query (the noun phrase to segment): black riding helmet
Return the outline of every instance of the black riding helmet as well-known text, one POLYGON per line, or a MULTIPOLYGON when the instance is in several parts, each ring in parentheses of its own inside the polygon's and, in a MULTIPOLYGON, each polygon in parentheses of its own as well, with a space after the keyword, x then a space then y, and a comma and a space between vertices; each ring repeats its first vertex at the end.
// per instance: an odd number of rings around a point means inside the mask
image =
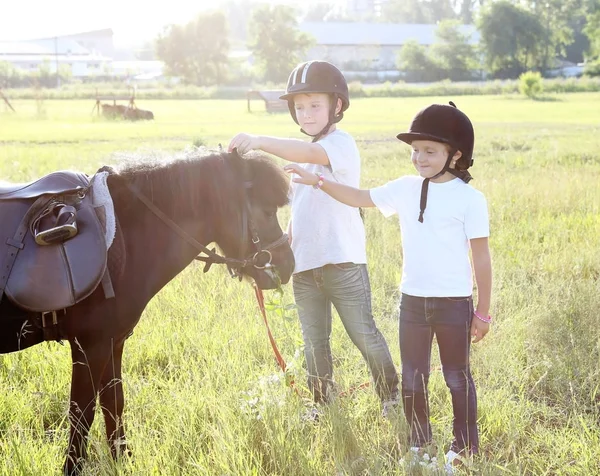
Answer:
POLYGON ((332 95, 333 99, 330 109, 328 124, 320 133, 313 137, 313 141, 321 137, 329 128, 332 124, 340 121, 343 117, 343 112, 349 108, 349 95, 347 82, 340 70, 330 62, 316 60, 302 63, 297 66, 291 73, 288 80, 285 93, 280 99, 287 100, 290 113, 294 121, 299 124, 296 114, 293 97, 297 94, 323 93, 332 95), (337 98, 340 98, 342 102, 342 107, 339 113, 335 116, 335 110, 337 103, 337 98))
POLYGON ((421 197, 419 221, 423 223, 423 214, 426 207, 428 186, 430 180, 449 172, 467 183, 473 178, 466 169, 473 165, 474 131, 472 124, 467 115, 458 109, 454 103, 450 100, 449 105, 435 104, 428 106, 417 113, 412 121, 408 132, 398 134, 396 138, 410 145, 414 140, 429 140, 448 144, 451 149, 445 164, 441 171, 434 176, 424 180, 421 191, 421 197), (458 150, 463 154, 457 161, 454 169, 450 168, 451 160, 458 150))
POLYGON ((416 114, 412 121, 408 132, 398 134, 396 138, 410 145, 415 140, 430 140, 447 144, 457 151, 461 151, 462 155, 455 166, 459 170, 466 170, 473 165, 474 131, 472 124, 466 114, 456 108, 454 103, 450 101, 450 105, 434 104, 423 109, 416 114))

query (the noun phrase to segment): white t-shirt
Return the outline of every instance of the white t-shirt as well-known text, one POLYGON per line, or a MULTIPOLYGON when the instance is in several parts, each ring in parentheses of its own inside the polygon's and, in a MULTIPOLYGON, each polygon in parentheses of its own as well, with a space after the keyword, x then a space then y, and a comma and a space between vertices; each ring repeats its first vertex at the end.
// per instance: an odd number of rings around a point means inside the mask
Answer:
MULTIPOLYGON (((358 209, 340 203, 321 190, 309 186, 292 183, 291 194, 292 248, 295 258, 296 265, 295 269, 296 273, 332 264, 348 262, 366 263, 365 229, 358 209)), ((341 130, 337 129, 317 142, 327 153, 330 165, 326 166, 314 164, 300 164, 304 169, 317 174, 322 173, 326 180, 334 181, 359 188, 360 176, 360 157, 358 149, 352 136, 341 130)))
POLYGON ((396 213, 399 215, 403 252, 403 269, 401 291, 406 294, 423 297, 448 297, 471 296, 473 288, 473 280, 469 254, 469 239, 489 237, 489 219, 486 199, 482 193, 457 178, 444 183, 430 182, 423 224, 419 220, 421 187, 424 179, 418 176, 404 176, 383 186, 370 190, 371 199, 386 218, 396 213))

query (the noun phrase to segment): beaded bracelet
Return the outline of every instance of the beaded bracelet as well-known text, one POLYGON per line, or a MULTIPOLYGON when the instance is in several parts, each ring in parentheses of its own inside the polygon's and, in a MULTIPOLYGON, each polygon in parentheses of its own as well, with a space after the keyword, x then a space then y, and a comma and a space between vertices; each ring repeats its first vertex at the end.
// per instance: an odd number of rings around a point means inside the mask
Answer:
POLYGON ((320 189, 324 183, 325 179, 323 174, 318 174, 318 180, 317 184, 313 185, 313 188, 316 189, 320 189))
POLYGON ((491 315, 488 315, 487 318, 482 316, 475 310, 473 313, 475 317, 484 322, 489 324, 490 323, 492 322, 492 318, 491 315))

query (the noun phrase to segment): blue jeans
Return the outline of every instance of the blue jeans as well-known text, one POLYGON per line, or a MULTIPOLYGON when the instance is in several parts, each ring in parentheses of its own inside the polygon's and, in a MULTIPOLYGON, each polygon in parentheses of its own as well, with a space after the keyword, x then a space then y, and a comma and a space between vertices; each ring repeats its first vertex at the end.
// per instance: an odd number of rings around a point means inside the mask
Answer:
POLYGON ((293 275, 293 287, 305 345, 305 356, 308 374, 308 385, 316 402, 323 402, 328 400, 333 373, 332 357, 330 343, 332 324, 332 303, 336 309, 349 336, 365 358, 374 380, 376 392, 382 401, 392 400, 398 397, 398 377, 386 342, 376 325, 371 310, 371 291, 366 264, 342 263, 328 265, 298 273, 293 275))
POLYGON ((454 417, 453 424, 454 439, 451 449, 457 452, 466 450, 474 454, 478 451, 477 404, 476 391, 470 371, 469 353, 470 349, 470 327, 473 314, 473 297, 439 298, 427 298, 410 296, 403 293, 400 306, 400 346, 402 365, 402 392, 405 416, 411 428, 411 446, 424 446, 431 441, 427 387, 430 373, 430 361, 433 335, 436 335, 445 382, 451 393, 454 417))

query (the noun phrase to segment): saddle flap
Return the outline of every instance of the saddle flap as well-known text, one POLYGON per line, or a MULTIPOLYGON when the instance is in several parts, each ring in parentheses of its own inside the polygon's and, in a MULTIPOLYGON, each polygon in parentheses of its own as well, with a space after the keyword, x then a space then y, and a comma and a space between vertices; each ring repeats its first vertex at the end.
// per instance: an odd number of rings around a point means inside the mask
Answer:
MULTIPOLYGON (((98 286, 106 270, 107 252, 103 229, 87 197, 78 207, 77 214, 78 234, 64 242, 45 246, 39 246, 31 233, 27 233, 23 243, 23 248, 18 254, 7 282, 5 293, 12 302, 25 309, 36 312, 50 311, 67 308, 88 297, 98 286)), ((0 249, 5 249, 4 243, 0 243, 0 249)), ((13 212, 10 216, 17 216, 18 212, 13 212)))

